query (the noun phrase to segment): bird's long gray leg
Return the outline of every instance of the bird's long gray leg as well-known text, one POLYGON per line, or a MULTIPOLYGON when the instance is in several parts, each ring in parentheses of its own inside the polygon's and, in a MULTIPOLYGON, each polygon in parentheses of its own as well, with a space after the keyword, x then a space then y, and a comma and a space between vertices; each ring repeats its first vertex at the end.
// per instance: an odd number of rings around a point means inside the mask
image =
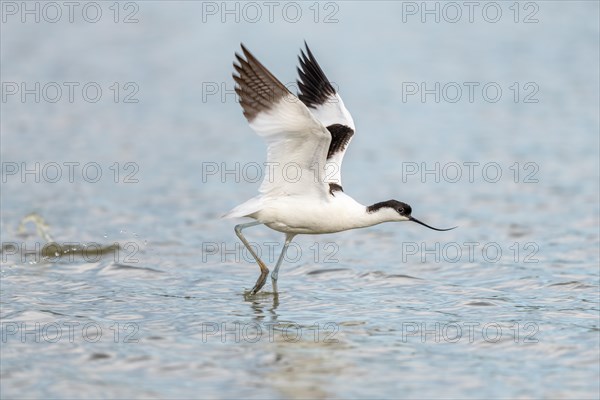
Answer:
POLYGON ((274 291, 277 291, 277 285, 278 275, 279 269, 284 259, 288 246, 295 236, 295 234, 286 234, 285 243, 284 242, 283 248, 276 265, 271 275, 274 291))
POLYGON ((264 285, 269 272, 269 270, 262 260, 258 256, 252 248, 249 243, 243 235, 242 232, 243 229, 261 224, 260 222, 257 221, 249 223, 241 224, 235 226, 235 230, 236 234, 254 258, 259 266, 261 271, 260 275, 251 291, 252 294, 256 294, 264 285))

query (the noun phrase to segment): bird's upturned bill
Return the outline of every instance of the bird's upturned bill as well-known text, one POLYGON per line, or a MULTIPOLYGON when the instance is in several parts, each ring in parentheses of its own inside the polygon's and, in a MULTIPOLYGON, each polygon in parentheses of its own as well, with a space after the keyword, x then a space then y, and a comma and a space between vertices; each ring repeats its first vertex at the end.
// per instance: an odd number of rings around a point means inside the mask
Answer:
POLYGON ((411 216, 410 215, 409 220, 417 223, 429 228, 433 230, 440 231, 446 231, 451 230, 457 228, 457 226, 450 228, 444 229, 436 228, 426 224, 411 216))

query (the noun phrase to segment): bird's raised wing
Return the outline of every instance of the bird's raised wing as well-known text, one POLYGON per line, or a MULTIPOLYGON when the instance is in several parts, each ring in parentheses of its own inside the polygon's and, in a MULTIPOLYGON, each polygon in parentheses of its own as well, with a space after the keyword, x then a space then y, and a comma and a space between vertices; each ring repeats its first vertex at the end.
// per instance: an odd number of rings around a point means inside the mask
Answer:
POLYGON ((326 196, 329 187, 325 184, 323 170, 331 140, 330 132, 315 118, 304 104, 295 96, 256 59, 242 44, 243 57, 236 53, 237 64, 233 63, 237 74, 233 74, 241 106, 250 126, 259 136, 264 137, 268 145, 268 152, 265 174, 260 190, 261 194, 278 196, 314 193, 326 196))
POLYGON ((299 57, 300 65, 298 69, 299 77, 298 83, 300 92, 298 97, 309 109, 312 114, 327 128, 332 138, 327 154, 327 160, 324 172, 326 182, 337 185, 341 191, 341 166, 344 155, 355 131, 354 121, 346 108, 341 98, 327 78, 305 42, 306 52, 302 51, 299 57))

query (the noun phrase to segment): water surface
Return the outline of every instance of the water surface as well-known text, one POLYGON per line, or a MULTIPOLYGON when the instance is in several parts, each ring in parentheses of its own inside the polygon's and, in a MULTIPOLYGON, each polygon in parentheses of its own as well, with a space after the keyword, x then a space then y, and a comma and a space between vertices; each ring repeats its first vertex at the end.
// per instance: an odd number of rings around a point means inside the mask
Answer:
MULTIPOLYGON (((50 103, 51 91, 35 102, 34 96, 9 96, 2 104, 2 232, 1 303, 2 331, 2 398, 54 397, 59 398, 398 398, 598 398, 599 231, 598 2, 535 2, 537 23, 522 23, 535 8, 522 9, 516 24, 509 3, 501 3, 502 19, 492 24, 476 12, 474 21, 438 22, 408 13, 407 2, 339 2, 315 15, 310 3, 300 3, 302 19, 294 23, 279 14, 253 22, 240 13, 240 22, 198 2, 137 2, 136 23, 114 23, 110 3, 101 3, 103 18, 95 24, 84 20, 28 23, 10 17, 2 26, 2 82, 57 83, 65 90, 60 101, 50 103), (232 93, 231 62, 242 41, 285 83, 294 82, 296 55, 306 39, 352 113, 358 129, 343 166, 345 191, 366 205, 393 198, 412 204, 414 216, 439 227, 459 225, 453 232, 433 232, 415 224, 387 224, 330 236, 298 236, 280 273, 279 294, 274 296, 268 283, 261 295, 247 296, 259 272, 233 234, 234 221, 218 219, 221 214, 255 194, 259 184, 247 166, 264 163, 265 147, 250 130, 232 93), (44 259, 36 254, 50 239, 71 253, 44 259), (96 103, 86 100, 79 89, 92 81, 103 89, 96 103), (17 229, 24 216, 34 213, 44 219, 47 231, 37 232, 32 221, 17 229), (502 88, 502 96, 494 102, 480 92, 485 85, 502 88), (441 95, 408 95, 406 91, 422 84, 441 95), (73 102, 68 101, 65 82, 79 82, 73 102), (473 102, 467 96, 468 82, 478 83, 473 102), (59 164, 63 175, 54 183, 53 163, 59 164), (91 250, 118 243, 100 255, 91 250), (40 170, 21 177, 21 168, 36 169, 40 170), (456 85, 464 91, 453 103, 456 85), (334 11, 333 21, 323 22, 334 11)), ((260 227, 247 230, 249 239, 260 245, 266 262, 272 266, 281 248, 282 235, 260 227)), ((119 21, 136 9, 121 9, 119 21)))

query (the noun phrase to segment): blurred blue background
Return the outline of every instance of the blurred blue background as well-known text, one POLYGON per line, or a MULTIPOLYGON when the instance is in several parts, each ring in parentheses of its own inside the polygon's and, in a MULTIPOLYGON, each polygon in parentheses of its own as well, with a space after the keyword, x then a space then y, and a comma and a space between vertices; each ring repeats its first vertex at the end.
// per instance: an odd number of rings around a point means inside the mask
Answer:
MULTIPOLYGON (((2 86, 0 155, 2 159, 1 230, 2 397, 120 398, 231 397, 274 398, 511 397, 598 398, 599 178, 599 4, 589 1, 479 2, 470 7, 461 2, 231 2, 157 1, 76 3, 71 11, 64 3, 2 2, 1 38, 2 86), (304 39, 342 96, 358 127, 343 166, 344 191, 365 204, 394 198, 411 204, 415 216, 436 226, 461 226, 450 233, 433 232, 413 224, 389 224, 327 236, 297 237, 297 256, 282 266, 278 295, 245 296, 259 270, 243 253, 232 229, 236 221, 218 219, 221 214, 256 194, 259 184, 246 166, 265 162, 265 146, 248 127, 233 91, 232 62, 241 41, 283 82, 295 89, 297 58, 304 39), (120 243, 122 252, 97 259, 45 259, 25 252, 46 242, 29 222, 22 233, 17 229, 24 216, 34 213, 44 218, 53 241, 102 245, 120 243), (256 323, 263 330, 260 339, 225 333, 239 326, 256 331, 256 323), (81 329, 102 327, 102 336, 95 342, 81 329), (288 326, 302 332, 297 342, 284 335, 288 326), (478 243, 472 257, 465 243, 478 243), (78 322, 70 341, 67 326, 78 322), (55 341, 56 325, 63 331, 55 341), (454 180, 457 164, 462 175, 454 180)), ((281 234, 255 227, 247 236, 264 247, 282 240, 281 234)))

